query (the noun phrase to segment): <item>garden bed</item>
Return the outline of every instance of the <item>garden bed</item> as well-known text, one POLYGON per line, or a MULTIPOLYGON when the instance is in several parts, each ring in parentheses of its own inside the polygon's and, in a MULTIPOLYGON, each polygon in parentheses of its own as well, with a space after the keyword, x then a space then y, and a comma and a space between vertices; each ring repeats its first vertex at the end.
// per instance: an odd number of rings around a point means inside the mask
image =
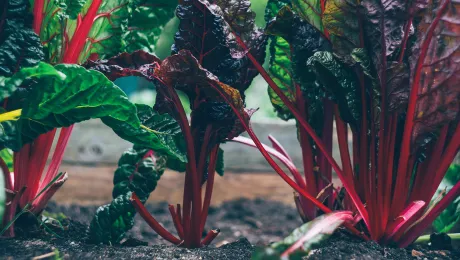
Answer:
MULTIPOLYGON (((71 220, 61 221, 67 230, 54 229, 55 235, 41 230, 33 229, 26 232, 17 228, 18 238, 10 239, 0 239, 0 259, 28 259, 50 253, 57 249, 61 257, 69 259, 135 259, 249 259, 252 252, 256 246, 265 245, 271 242, 280 240, 301 224, 295 209, 282 203, 258 199, 253 200, 239 199, 223 203, 220 207, 211 207, 208 224, 208 228, 219 228, 221 233, 210 247, 190 250, 171 246, 152 231, 149 226, 138 217, 134 228, 128 234, 129 239, 124 240, 122 246, 91 245, 85 242, 87 225, 93 216, 97 207, 73 205, 67 206, 51 203, 46 210, 50 213, 62 213, 71 220)), ((411 259, 415 257, 431 259, 460 259, 460 251, 431 250, 427 247, 416 246, 408 249, 384 248, 373 242, 363 242, 349 236, 344 232, 338 232, 320 248, 313 251, 308 259, 411 259)), ((153 203, 147 205, 150 212, 168 229, 173 229, 166 203, 153 203)))

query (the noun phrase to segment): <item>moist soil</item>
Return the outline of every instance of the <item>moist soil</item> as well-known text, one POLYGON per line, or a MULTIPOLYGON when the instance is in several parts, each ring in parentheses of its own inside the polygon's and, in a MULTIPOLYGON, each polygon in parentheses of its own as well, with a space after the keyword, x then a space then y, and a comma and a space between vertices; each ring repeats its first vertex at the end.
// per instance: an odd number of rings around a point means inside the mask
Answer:
MULTIPOLYGON (((51 233, 49 229, 37 228, 21 228, 21 222, 16 228, 17 237, 10 239, 0 238, 0 259, 47 259, 56 259, 57 254, 62 259, 227 259, 231 260, 244 259, 250 259, 252 253, 256 246, 262 246, 280 240, 301 224, 295 209, 282 203, 260 199, 239 199, 223 203, 219 206, 210 208, 208 220, 208 230, 217 228, 222 231, 211 246, 191 250, 170 245, 153 232, 149 226, 137 215, 135 225, 120 245, 96 245, 87 243, 86 238, 87 227, 97 208, 96 206, 61 205, 51 202, 45 210, 50 213, 63 213, 67 218, 61 222, 65 229, 53 228, 51 233)), ((373 242, 365 242, 354 237, 343 231, 338 231, 318 248, 313 250, 306 259, 449 259, 460 259, 460 252, 453 250, 441 250, 419 245, 404 249, 389 247, 383 247, 373 242)), ((166 229, 173 231, 174 227, 169 214, 167 203, 147 204, 147 208, 166 229)))

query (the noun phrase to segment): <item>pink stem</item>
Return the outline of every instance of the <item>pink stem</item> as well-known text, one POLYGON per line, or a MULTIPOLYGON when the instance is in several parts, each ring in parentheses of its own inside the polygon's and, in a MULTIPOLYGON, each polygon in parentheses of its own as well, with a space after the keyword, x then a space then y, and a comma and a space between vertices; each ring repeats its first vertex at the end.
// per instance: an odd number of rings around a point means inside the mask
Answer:
MULTIPOLYGON (((301 175, 298 170, 295 166, 292 161, 276 150, 264 144, 262 144, 266 151, 270 154, 274 156, 282 162, 288 169, 292 174, 297 183, 302 189, 306 189, 306 186, 304 181, 301 175)), ((240 143, 251 147, 257 148, 257 146, 253 140, 249 138, 241 136, 238 136, 229 141, 240 143)))

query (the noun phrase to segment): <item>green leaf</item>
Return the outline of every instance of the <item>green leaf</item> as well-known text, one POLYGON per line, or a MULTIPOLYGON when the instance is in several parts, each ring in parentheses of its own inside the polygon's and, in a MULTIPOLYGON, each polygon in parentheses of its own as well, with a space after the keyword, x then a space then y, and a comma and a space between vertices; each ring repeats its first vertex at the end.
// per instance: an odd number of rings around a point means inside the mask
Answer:
POLYGON ((10 172, 13 172, 13 152, 9 149, 5 148, 0 151, 0 157, 6 164, 10 172))
POLYGON ((361 117, 361 102, 358 82, 352 70, 351 70, 334 57, 332 53, 328 52, 316 52, 313 56, 308 59, 307 64, 309 66, 313 69, 320 80, 328 92, 332 94, 335 101, 338 104, 342 119, 358 128, 361 117))
POLYGON ((341 211, 336 212, 323 215, 309 222, 294 230, 291 234, 283 240, 273 244, 266 248, 258 248, 253 254, 251 258, 253 260, 276 260, 280 259, 301 260, 303 257, 308 255, 308 252, 316 247, 330 236, 343 222, 352 220, 353 218, 351 212, 341 211), (291 247, 292 252, 288 254, 282 254, 291 247))
MULTIPOLYGON (((83 63, 92 54, 98 54, 100 58, 111 57, 120 53, 124 49, 122 44, 123 34, 127 29, 128 15, 129 17, 128 6, 131 0, 112 0, 108 1, 102 1, 102 3, 98 10, 98 14, 91 27, 86 44, 79 57, 79 63, 83 63)), ((84 8, 84 9, 88 8, 93 1, 89 0, 84 8)))
MULTIPOLYGON (((292 71, 290 87, 286 86, 282 88, 289 97, 295 97, 296 92, 292 89, 292 80, 299 84, 308 109, 308 118, 310 123, 318 134, 322 133, 323 121, 323 99, 327 96, 317 79, 315 73, 306 64, 307 60, 316 52, 330 49, 330 45, 320 32, 293 12, 288 6, 283 6, 275 18, 267 24, 266 33, 281 37, 289 43, 291 52, 290 62, 292 71)), ((273 101, 277 106, 282 107, 283 111, 288 111, 285 106, 280 100, 274 99, 273 101)), ((284 60, 285 63, 289 62, 284 60)))
MULTIPOLYGON (((153 115, 144 109, 138 112, 138 108, 146 108, 142 106, 137 107, 129 101, 123 91, 101 73, 93 70, 87 70, 77 65, 61 65, 55 66, 56 72, 52 73, 47 72, 49 76, 35 75, 36 79, 30 88, 31 90, 27 97, 19 119, 15 121, 6 121, 2 122, 3 129, 11 131, 2 137, 2 141, 12 141, 4 145, 14 150, 18 150, 23 144, 31 142, 39 135, 47 132, 54 128, 70 126, 75 123, 94 118, 99 118, 123 138, 136 144, 140 144, 160 152, 166 153, 182 161, 186 161, 185 155, 170 138, 177 138, 178 131, 176 122, 166 116, 153 115), (65 74, 65 78, 55 76, 65 74), (142 126, 141 121, 146 124, 142 126)), ((4 82, 17 82, 8 79, 4 82)), ((24 77, 28 77, 28 73, 23 73, 24 77)))
MULTIPOLYGON (((438 232, 443 232, 448 233, 460 220, 460 197, 451 202, 449 205, 435 220, 433 224, 434 229, 438 232)), ((456 164, 452 164, 449 168, 441 184, 438 189, 438 194, 445 189, 450 190, 456 183, 460 181, 460 165, 456 164)), ((434 199, 435 198, 439 195, 435 195, 434 199)))
MULTIPOLYGON (((270 54, 269 68, 268 71, 271 77, 277 85, 289 99, 294 101, 296 92, 293 76, 291 52, 289 43, 283 37, 271 35, 269 38, 270 42, 269 48, 270 54)), ((270 100, 278 115, 281 119, 286 120, 293 118, 293 115, 272 88, 268 87, 268 91, 270 100)), ((281 8, 285 6, 289 6, 290 1, 285 0, 285 1, 270 0, 267 4, 265 15, 265 19, 267 24, 276 17, 281 8)))
POLYGON ((56 70, 53 66, 43 62, 40 62, 37 66, 33 67, 25 68, 21 69, 20 71, 16 73, 10 78, 0 77, 0 99, 2 100, 12 95, 14 91, 26 82, 32 78, 36 79, 48 77, 55 77, 61 80, 65 80, 66 75, 56 70))
POLYGON ((39 63, 44 57, 42 48, 39 37, 32 31, 31 26, 32 17, 28 11, 29 6, 27 0, 19 0, 13 1, 5 0, 0 2, 0 10, 2 10, 0 14, 0 76, 10 76, 23 67, 32 67, 39 63))
POLYGON ((64 0, 60 2, 60 7, 64 9, 66 14, 68 15, 70 19, 77 19, 78 14, 80 13, 87 0, 64 0))
POLYGON ((155 190, 157 183, 164 171, 166 163, 166 156, 151 151, 143 147, 135 146, 122 154, 118 163, 118 167, 114 175, 113 201, 109 204, 99 207, 90 225, 89 236, 91 242, 108 244, 117 243, 123 238, 125 233, 131 229, 134 224, 134 217, 136 212, 130 201, 132 192, 135 192, 143 203, 146 202, 151 192, 155 190))
MULTIPOLYGON (((140 145, 147 146, 150 144, 156 144, 149 147, 158 152, 165 153, 182 162, 186 162, 184 137, 183 136, 179 124, 173 117, 168 114, 161 114, 150 107, 146 105, 136 104, 137 112, 137 116, 140 120, 141 124, 147 128, 134 127, 126 122, 114 122, 113 130, 122 138, 129 141, 140 145)), ((110 126, 112 126, 111 119, 107 120, 104 122, 110 126)))
POLYGON ((220 148, 219 148, 217 156, 216 171, 220 176, 223 176, 224 174, 224 150, 220 148))
POLYGON ((323 24, 321 14, 322 13, 321 6, 321 1, 319 0, 291 0, 293 9, 300 17, 312 25, 316 28, 321 32, 323 32, 323 24))
POLYGON ((360 26, 358 17, 362 16, 357 12, 360 8, 358 0, 326 0, 325 10, 323 16, 323 26, 328 30, 334 50, 339 56, 346 56, 350 54, 353 49, 360 47, 360 26))
POLYGON ((129 14, 127 30, 123 34, 123 46, 120 52, 128 52, 130 53, 137 50, 144 50, 153 53, 155 50, 155 46, 165 26, 174 16, 174 12, 178 2, 167 0, 132 0, 129 5, 129 14))
POLYGON ((81 31, 76 31, 79 22, 77 18, 79 15, 84 20, 91 5, 97 1, 93 0, 80 0, 74 1, 67 0, 65 1, 44 1, 43 10, 46 10, 42 25, 40 32, 40 38, 45 48, 48 62, 55 64, 62 62, 65 57, 67 58, 73 50, 68 49, 72 42, 83 39, 84 45, 82 49, 77 51, 77 63, 81 64, 85 62, 91 54, 96 54, 101 57, 112 56, 119 53, 122 48, 122 34, 126 31, 129 13, 128 8, 130 0, 118 0, 102 1, 93 20, 87 25, 90 26, 89 32, 84 36, 81 31))
POLYGON ((440 233, 446 233, 450 231, 460 220, 460 198, 458 198, 451 202, 445 210, 437 217, 433 223, 433 226, 436 231, 440 233))

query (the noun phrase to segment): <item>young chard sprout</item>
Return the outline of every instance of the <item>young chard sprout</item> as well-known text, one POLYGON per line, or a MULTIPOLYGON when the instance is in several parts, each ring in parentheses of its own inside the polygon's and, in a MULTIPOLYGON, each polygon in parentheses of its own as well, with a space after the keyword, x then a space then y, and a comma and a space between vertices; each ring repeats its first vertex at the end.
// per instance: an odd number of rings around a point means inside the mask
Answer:
MULTIPOLYGON (((272 102, 281 117, 296 119, 303 156, 305 181, 294 174, 294 181, 281 174, 276 163, 268 156, 264 156, 283 178, 310 203, 301 203, 303 213, 311 220, 320 211, 327 212, 332 209, 334 195, 319 205, 315 197, 325 189, 330 181, 332 167, 342 182, 346 195, 341 205, 357 214, 355 219, 363 222, 366 228, 361 230, 382 244, 394 243, 404 248, 415 240, 452 201, 460 195, 459 181, 434 207, 428 207, 429 203, 460 147, 460 88, 460 69, 458 65, 460 28, 458 16, 460 3, 452 0, 417 2, 393 1, 391 5, 379 0, 349 1, 336 0, 326 1, 269 0, 266 16, 269 21, 265 32, 271 35, 271 59, 268 73, 249 51, 245 53, 268 83, 272 102), (342 167, 332 158, 332 127, 335 120, 342 167), (350 128, 352 151, 348 148, 350 128)), ((239 45, 247 51, 251 50, 237 31, 232 31, 239 45)), ((265 155, 265 148, 260 144, 256 147, 265 155)), ((286 159, 283 151, 275 144, 276 149, 286 159)), ((257 145, 256 136, 251 135, 257 145)))

